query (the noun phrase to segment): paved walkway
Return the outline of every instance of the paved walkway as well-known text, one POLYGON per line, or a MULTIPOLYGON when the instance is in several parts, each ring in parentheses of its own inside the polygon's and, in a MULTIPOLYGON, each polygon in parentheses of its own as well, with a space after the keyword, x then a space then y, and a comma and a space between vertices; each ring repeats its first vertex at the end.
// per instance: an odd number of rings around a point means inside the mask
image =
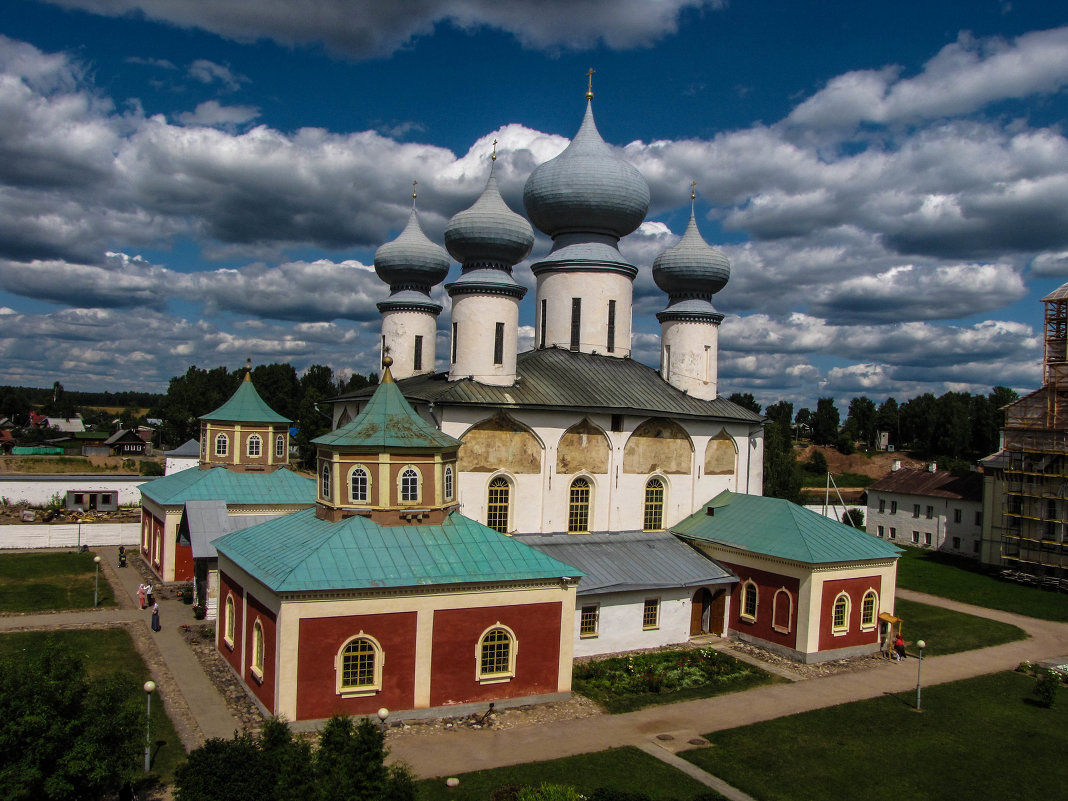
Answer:
MULTIPOLYGON (((447 776, 470 771, 551 759, 626 745, 657 748, 672 752, 690 747, 686 741, 698 735, 880 695, 907 691, 915 687, 917 660, 911 659, 860 672, 767 686, 735 694, 644 709, 631 713, 555 722, 527 728, 504 730, 476 730, 460 728, 434 735, 399 738, 390 742, 392 757, 408 762, 419 777, 447 776), (672 734, 672 740, 657 740, 659 734, 672 734)), ((1028 631, 1029 639, 954 655, 924 657, 923 683, 924 687, 1014 668, 1023 660, 1037 661, 1068 654, 1068 624, 1054 623, 968 605, 902 589, 898 597, 1011 623, 1028 631)))
POLYGON ((179 629, 180 624, 193 622, 190 608, 176 599, 159 600, 162 631, 150 631, 150 611, 137 608, 137 588, 143 579, 132 565, 137 549, 131 549, 131 566, 118 568, 117 548, 107 547, 95 550, 106 564, 102 571, 101 582, 110 575, 120 607, 51 614, 0 616, 0 631, 45 629, 91 625, 139 624, 150 653, 144 654, 159 693, 187 750, 197 747, 208 737, 230 738, 242 725, 230 713, 223 698, 205 674, 179 629), (188 714, 183 714, 183 706, 188 708, 188 714), (126 594, 120 596, 119 587, 126 594))

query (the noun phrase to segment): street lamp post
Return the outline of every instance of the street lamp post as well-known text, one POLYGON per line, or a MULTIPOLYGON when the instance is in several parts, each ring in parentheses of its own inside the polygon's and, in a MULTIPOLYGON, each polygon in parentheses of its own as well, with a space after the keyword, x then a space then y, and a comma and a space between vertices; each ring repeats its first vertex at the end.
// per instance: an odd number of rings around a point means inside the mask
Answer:
POLYGON ((917 673, 916 706, 916 711, 922 711, 921 702, 921 681, 922 669, 923 651, 926 646, 925 640, 920 640, 916 643, 919 650, 917 673))
POLYGON ((150 728, 151 701, 152 693, 156 690, 157 686, 154 681, 150 680, 144 683, 143 688, 146 693, 146 739, 144 759, 144 770, 146 773, 150 771, 151 749, 150 728))
POLYGON ((98 588, 99 586, 99 572, 101 557, 98 555, 93 558, 95 566, 94 595, 94 608, 98 606, 99 598, 98 588))
POLYGON ((382 707, 377 711, 377 715, 380 721, 382 732, 384 736, 386 732, 386 721, 390 713, 388 708, 382 707))

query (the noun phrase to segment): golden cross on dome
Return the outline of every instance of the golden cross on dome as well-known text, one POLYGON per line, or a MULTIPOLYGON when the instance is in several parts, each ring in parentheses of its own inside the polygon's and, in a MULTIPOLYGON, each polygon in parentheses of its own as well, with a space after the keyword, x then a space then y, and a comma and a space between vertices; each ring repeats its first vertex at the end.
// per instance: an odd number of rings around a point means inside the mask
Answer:
POLYGON ((691 198, 693 201, 696 197, 696 188, 697 182, 692 180, 691 185, 691 198))
POLYGON ((417 188, 418 182, 417 180, 413 180, 413 188, 412 195, 413 201, 417 196, 417 188))
POLYGON ((588 89, 586 95, 586 100, 592 100, 593 96, 592 87, 592 77, 596 71, 591 67, 587 72, 588 82, 588 89))
POLYGON ((495 138, 493 141, 493 147, 491 156, 491 160, 495 161, 497 157, 496 151, 496 147, 499 141, 495 138))

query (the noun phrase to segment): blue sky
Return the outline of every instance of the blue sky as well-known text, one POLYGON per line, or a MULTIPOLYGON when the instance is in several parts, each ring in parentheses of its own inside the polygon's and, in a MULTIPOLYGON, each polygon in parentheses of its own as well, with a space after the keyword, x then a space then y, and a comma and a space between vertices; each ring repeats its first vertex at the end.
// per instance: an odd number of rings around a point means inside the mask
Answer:
MULTIPOLYGON (((841 3, 602 0, 499 3, 482 0, 422 0, 410 3, 268 0, 18 0, 0 22, 0 373, 3 384, 159 390, 188 367, 280 361, 329 364, 340 373, 375 369, 379 301, 387 291, 370 268, 375 248, 396 235, 406 220, 411 181, 418 178, 423 228, 438 242, 449 216, 473 203, 485 180, 490 141, 499 138, 498 178, 508 203, 520 213, 522 185, 533 166, 559 152, 582 119, 586 70, 593 66, 597 127, 650 180, 653 202, 645 225, 622 244, 641 271, 635 286, 635 356, 654 365, 658 357, 656 312, 667 304, 648 274, 653 259, 683 232, 690 180, 697 180, 699 227, 732 261, 732 279, 713 302, 726 316, 721 328, 720 389, 813 406, 818 396, 906 399, 922 392, 987 391, 996 383, 1028 390, 1040 381, 1042 296, 1068 279, 1068 146, 1063 129, 1068 97, 1068 10, 1048 2, 841 3)), ((520 316, 530 342, 531 292, 520 316)), ((516 279, 533 287, 529 267, 519 266, 516 279)), ((437 356, 443 369, 445 312, 437 356)), ((533 257, 549 250, 540 236, 533 257)))

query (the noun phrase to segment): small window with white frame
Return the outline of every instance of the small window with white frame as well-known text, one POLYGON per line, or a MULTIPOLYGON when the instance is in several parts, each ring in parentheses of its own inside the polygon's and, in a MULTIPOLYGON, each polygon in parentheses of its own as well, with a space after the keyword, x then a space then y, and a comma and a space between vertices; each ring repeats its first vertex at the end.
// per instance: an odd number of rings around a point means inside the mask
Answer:
POLYGON ((221 433, 215 437, 215 456, 220 457, 224 457, 228 455, 229 445, 229 440, 227 434, 221 433))
POLYGON ((595 604, 581 606, 580 612, 580 638, 594 638, 598 636, 599 626, 599 605, 595 604))
POLYGON ((224 643, 233 651, 234 645, 236 622, 235 605, 233 594, 229 593, 225 601, 224 610, 224 643))
POLYGON ((758 587, 752 579, 745 581, 742 587, 742 593, 740 615, 741 620, 752 623, 756 621, 758 609, 758 587))
POLYGON ((445 501, 449 501, 453 500, 454 492, 454 473, 452 465, 446 465, 443 471, 443 492, 445 501))
POLYGON ((791 627, 793 607, 793 599, 791 594, 785 587, 781 587, 773 596, 772 617, 772 628, 779 633, 789 633, 791 627))
POLYGON ((257 434, 253 434, 248 437, 247 444, 247 455, 251 458, 256 458, 260 456, 262 452, 262 438, 257 434))
POLYGON ((847 593, 843 592, 836 597, 832 610, 832 632, 836 637, 848 633, 849 627, 850 605, 850 599, 847 593))
POLYGON ((346 641, 337 654, 335 661, 336 683, 336 692, 343 697, 357 697, 375 694, 381 690, 384 661, 384 653, 379 641, 361 631, 357 635, 346 641))
POLYGON ((399 486, 399 498, 401 503, 418 503, 420 499, 420 473, 412 466, 407 466, 401 472, 398 478, 399 486))
POLYGON ((349 477, 349 499, 352 504, 364 504, 369 502, 370 498, 370 474, 367 468, 362 465, 358 465, 352 468, 349 477))
POLYGON ((254 624, 253 631, 252 661, 250 667, 251 672, 255 679, 259 681, 263 681, 264 665, 264 653, 265 649, 263 628, 261 622, 257 619, 254 624))
POLYGON ((643 630, 651 630, 660 628, 660 598, 649 598, 644 601, 643 611, 642 626, 643 630))
POLYGON ((495 625, 486 630, 479 639, 476 648, 476 677, 479 682, 484 684, 510 681, 515 675, 515 668, 518 645, 516 637, 512 630, 498 621, 495 625))
POLYGON ((878 596, 874 589, 870 589, 864 595, 862 600, 861 621, 861 631, 868 631, 874 630, 876 626, 876 619, 878 607, 878 596))
POLYGON ((285 437, 281 434, 277 434, 275 441, 275 458, 283 458, 285 455, 285 437))
POLYGON ((328 462, 324 462, 320 472, 320 497, 324 500, 330 500, 331 482, 331 464, 328 462))

